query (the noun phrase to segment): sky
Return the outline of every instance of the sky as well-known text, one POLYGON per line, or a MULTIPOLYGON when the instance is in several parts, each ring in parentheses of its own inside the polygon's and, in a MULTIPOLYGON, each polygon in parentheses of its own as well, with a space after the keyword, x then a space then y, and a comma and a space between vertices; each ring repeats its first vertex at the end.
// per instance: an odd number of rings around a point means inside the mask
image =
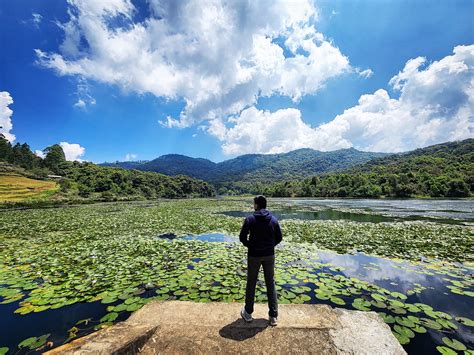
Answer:
POLYGON ((0 0, 0 130, 13 144, 26 142, 39 156, 48 145, 61 144, 68 160, 85 160, 94 162, 154 159, 160 155, 174 153, 220 161, 248 153, 281 153, 305 147, 325 151, 354 147, 363 151, 400 152, 444 142, 474 137, 474 1, 403 0, 259 1, 182 0, 178 1, 142 0, 0 0))

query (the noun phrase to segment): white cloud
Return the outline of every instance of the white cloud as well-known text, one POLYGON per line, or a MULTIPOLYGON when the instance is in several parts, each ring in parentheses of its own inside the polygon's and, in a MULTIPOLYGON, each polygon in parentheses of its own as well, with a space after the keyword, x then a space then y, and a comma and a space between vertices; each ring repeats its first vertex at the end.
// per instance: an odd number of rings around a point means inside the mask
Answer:
POLYGON ((33 28, 39 29, 40 25, 42 21, 43 17, 41 14, 37 13, 32 13, 32 15, 30 19, 20 21, 23 25, 30 26, 35 27, 33 28))
POLYGON ((361 76, 365 78, 369 78, 373 75, 373 71, 371 69, 359 70, 361 69, 356 69, 356 72, 361 76))
MULTIPOLYGON (((332 43, 316 30, 317 12, 311 0, 285 1, 205 1, 148 1, 151 15, 140 22, 134 22, 137 11, 129 0, 68 0, 70 21, 60 25, 64 32, 65 38, 57 53, 47 53, 36 49, 39 64, 52 69, 60 75, 70 75, 119 86, 125 91, 140 93, 149 93, 172 100, 181 99, 186 103, 179 117, 167 117, 162 124, 171 127, 186 127, 202 121, 219 119, 223 120, 256 103, 259 97, 277 94, 287 96, 296 101, 305 95, 314 93, 321 89, 328 79, 346 72, 353 72, 348 60, 332 43), (291 54, 285 58, 284 49, 291 54)), ((78 106, 84 105, 78 100, 78 106)))
POLYGON ((426 62, 426 58, 418 58, 407 61, 404 69, 390 80, 390 85, 401 93, 399 98, 391 98, 386 90, 380 89, 372 94, 362 95, 357 105, 348 109, 327 123, 314 128, 302 121, 300 110, 294 109, 284 109, 273 112, 259 110, 254 107, 244 110, 230 120, 233 125, 229 128, 220 121, 210 121, 207 131, 222 141, 222 147, 225 154, 231 155, 247 153, 273 153, 284 152, 303 147, 310 147, 322 151, 353 147, 362 150, 373 151, 398 152, 443 142, 474 137, 474 45, 455 47, 452 54, 421 68, 426 62))
POLYGON ((137 159, 137 154, 129 153, 127 153, 124 159, 126 161, 132 161, 137 159))
POLYGON ((73 107, 85 110, 88 106, 95 105, 96 101, 94 97, 93 98, 90 92, 90 88, 88 83, 85 79, 81 78, 78 78, 77 88, 76 92, 77 100, 74 104, 73 107))
POLYGON ((84 154, 85 152, 85 148, 76 143, 60 142, 60 146, 61 146, 65 154, 66 158, 66 160, 71 161, 82 161, 84 160, 80 159, 84 154))
POLYGON ((12 142, 15 140, 15 136, 11 132, 13 126, 12 125, 11 117, 13 112, 9 107, 9 105, 13 104, 13 100, 9 92, 4 91, 0 93, 0 133, 3 134, 8 141, 12 142))
MULTIPOLYGON (((390 80, 389 85, 401 94, 392 95, 385 88, 361 96, 357 105, 346 110, 329 122, 318 127, 312 127, 303 121, 299 110, 290 108, 272 112, 257 110, 258 98, 281 94, 297 102, 301 97, 318 92, 329 79, 344 73, 356 74, 368 79, 373 73, 370 69, 351 68, 348 58, 315 27, 319 15, 311 0, 285 1, 228 1, 212 0, 204 2, 196 0, 170 1, 148 0, 150 16, 137 21, 138 11, 130 0, 68 0, 70 20, 60 25, 66 37, 56 53, 36 50, 38 61, 44 67, 53 69, 60 75, 77 77, 79 81, 91 80, 118 86, 125 92, 148 93, 171 100, 181 100, 186 104, 178 117, 169 116, 160 122, 163 126, 182 128, 197 124, 219 139, 226 154, 239 154, 247 152, 271 153, 306 147, 324 150, 353 147, 363 150, 395 152, 451 140, 473 137, 473 46, 457 46, 453 54, 433 63, 427 63, 425 58, 416 58, 407 62, 405 68, 390 80)), ((96 101, 86 102, 87 95, 79 96, 75 107, 84 108, 96 101)))
POLYGON ((42 15, 37 13, 33 13, 32 16, 32 22, 38 27, 41 22, 43 18, 43 16, 42 15))
POLYGON ((35 150, 34 154, 39 157, 41 158, 45 158, 45 155, 43 151, 41 150, 35 150))
POLYGON ((77 108, 84 109, 86 107, 86 103, 82 99, 78 99, 78 100, 73 106, 77 108))
MULTIPOLYGON (((224 154, 233 155, 249 153, 276 153, 285 152, 296 149, 311 146, 316 132, 302 120, 300 111, 292 108, 284 109, 273 112, 257 110, 254 106, 245 110, 238 116, 231 120, 236 124, 232 128, 228 129, 221 127, 210 127, 210 132, 221 139, 224 142, 222 146, 224 154)), ((219 125, 218 120, 215 125, 219 125)))

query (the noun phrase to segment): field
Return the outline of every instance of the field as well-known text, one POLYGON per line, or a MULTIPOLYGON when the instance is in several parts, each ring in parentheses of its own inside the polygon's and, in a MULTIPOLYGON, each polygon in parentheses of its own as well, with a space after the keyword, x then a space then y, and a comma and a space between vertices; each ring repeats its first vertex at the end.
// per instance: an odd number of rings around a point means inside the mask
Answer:
POLYGON ((55 181, 34 180, 20 175, 0 175, 0 202, 16 202, 34 199, 40 199, 49 197, 56 192, 59 188, 55 181))
MULTIPOLYGON (((116 203, 41 209, 0 211, 0 326, 3 330, 0 334, 0 352, 23 353, 36 349, 45 350, 124 319, 149 301, 173 299, 203 302, 244 302, 247 251, 236 239, 244 218, 223 215, 228 211, 250 212, 251 202, 244 199, 194 199, 190 200, 166 200, 154 202, 116 203)), ((335 307, 378 312, 392 328, 394 334, 409 352, 455 353, 460 350, 472 355, 474 316, 474 235, 472 225, 441 224, 422 221, 375 223, 286 219, 281 221, 284 239, 277 249, 276 280, 279 303, 325 303, 335 307)), ((256 295, 256 302, 266 302, 265 285, 259 280, 256 295)), ((282 208, 274 201, 270 209, 282 208)))

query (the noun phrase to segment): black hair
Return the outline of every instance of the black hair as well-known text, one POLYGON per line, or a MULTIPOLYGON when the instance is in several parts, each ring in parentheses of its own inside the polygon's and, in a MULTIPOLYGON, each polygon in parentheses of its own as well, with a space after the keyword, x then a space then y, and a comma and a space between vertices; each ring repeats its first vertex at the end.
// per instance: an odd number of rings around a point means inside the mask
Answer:
POLYGON ((265 197, 266 196, 261 195, 257 195, 259 196, 254 197, 254 203, 257 204, 260 209, 265 209, 267 206, 267 201, 265 197))

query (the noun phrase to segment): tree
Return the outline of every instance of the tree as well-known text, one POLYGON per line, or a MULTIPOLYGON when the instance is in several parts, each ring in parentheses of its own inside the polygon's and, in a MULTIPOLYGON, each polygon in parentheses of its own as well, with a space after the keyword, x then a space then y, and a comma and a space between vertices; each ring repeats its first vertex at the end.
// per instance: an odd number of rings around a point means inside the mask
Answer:
POLYGON ((12 151, 12 148, 10 143, 2 134, 0 137, 0 160, 7 161, 9 161, 12 151))
POLYGON ((64 152, 61 146, 57 144, 55 144, 47 148, 43 151, 47 154, 46 155, 43 161, 44 165, 48 168, 53 172, 57 174, 62 174, 66 164, 66 160, 64 152))
POLYGON ((469 186, 464 181, 457 179, 449 181, 449 188, 446 195, 450 197, 465 197, 469 196, 470 191, 469 190, 469 186))

